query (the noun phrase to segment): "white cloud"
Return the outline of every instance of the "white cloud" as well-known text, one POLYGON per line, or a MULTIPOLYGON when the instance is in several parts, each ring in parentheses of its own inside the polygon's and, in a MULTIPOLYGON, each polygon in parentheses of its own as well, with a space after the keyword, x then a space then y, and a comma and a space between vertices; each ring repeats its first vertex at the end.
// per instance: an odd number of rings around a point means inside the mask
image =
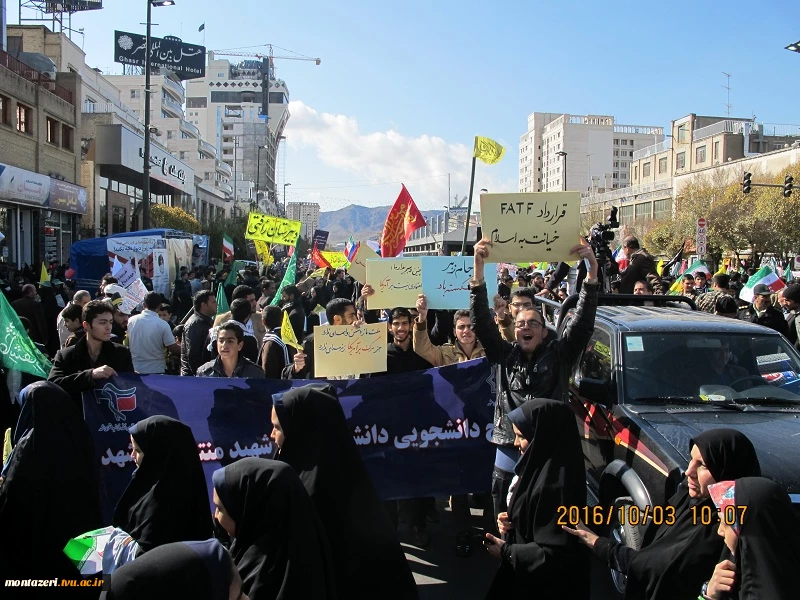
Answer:
MULTIPOLYGON (((335 209, 352 202, 370 206, 387 205, 393 203, 403 181, 421 209, 440 209, 447 201, 448 172, 451 174, 451 198, 457 193, 461 196, 468 194, 472 148, 460 143, 451 143, 439 137, 426 135, 408 137, 392 129, 381 132, 362 132, 355 117, 318 112, 301 101, 292 101, 289 106, 291 116, 287 124, 286 133, 290 155, 287 166, 291 173, 293 184, 292 192, 310 199, 311 195, 337 200, 335 209), (292 159, 295 150, 300 155, 303 150, 311 150, 318 167, 308 157, 302 166, 292 159), (316 174, 321 166, 325 166, 325 172, 337 176, 337 182, 323 183, 316 174)), ((501 181, 496 167, 485 167, 479 163, 475 186, 474 205, 476 210, 479 190, 483 186, 493 191, 514 190, 514 181, 501 181)), ((323 210, 334 208, 329 201, 323 210)))

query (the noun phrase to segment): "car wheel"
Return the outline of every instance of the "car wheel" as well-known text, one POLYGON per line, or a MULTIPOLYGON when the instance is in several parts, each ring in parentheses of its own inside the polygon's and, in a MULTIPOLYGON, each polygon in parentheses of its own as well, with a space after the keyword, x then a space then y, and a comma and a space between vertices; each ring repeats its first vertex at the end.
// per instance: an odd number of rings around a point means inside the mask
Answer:
MULTIPOLYGON (((614 511, 609 533, 611 538, 618 543, 625 545, 635 550, 641 549, 643 528, 637 525, 631 525, 628 519, 624 519, 621 523, 619 517, 621 509, 625 515, 629 514, 628 509, 635 504, 630 496, 617 497, 613 503, 614 511)), ((615 589, 620 595, 624 594, 627 580, 626 575, 614 569, 610 569, 611 578, 615 589)))

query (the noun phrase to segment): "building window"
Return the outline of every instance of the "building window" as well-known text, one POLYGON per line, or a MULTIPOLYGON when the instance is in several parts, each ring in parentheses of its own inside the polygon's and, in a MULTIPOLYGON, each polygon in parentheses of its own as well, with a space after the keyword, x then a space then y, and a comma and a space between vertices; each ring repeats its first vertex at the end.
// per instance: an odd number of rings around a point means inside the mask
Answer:
POLYGON ((626 146, 628 144, 628 140, 623 139, 622 141, 621 139, 621 145, 626 146))
POLYGON ((9 110, 10 112, 10 100, 8 97, 0 95, 0 123, 6 125, 10 125, 9 110))
POLYGON ((613 172, 612 178, 615 179, 619 179, 619 175, 616 171, 614 174, 613 172))
POLYGON ((73 129, 67 125, 62 124, 61 131, 61 148, 71 151, 74 149, 73 142, 73 129))
POLYGON ((628 174, 623 172, 623 173, 620 174, 620 179, 624 179, 627 180, 628 176, 628 174))
POLYGON ((663 158, 659 158, 659 162, 658 171, 659 174, 665 173, 667 169, 667 157, 661 157, 663 158))
POLYGON ((619 139, 614 139, 613 142, 614 145, 619 145, 619 139))
POLYGON ((120 233, 126 231, 126 219, 127 211, 125 208, 114 206, 112 212, 112 229, 111 233, 120 233))
POLYGON ((175 131, 169 130, 167 132, 167 139, 175 139, 176 135, 175 136, 175 131))
POLYGON ((32 109, 22 104, 17 103, 17 130, 23 133, 32 134, 32 109))
POLYGON ((651 173, 651 164, 652 163, 648 162, 642 165, 642 176, 645 177, 649 177, 651 173))
POLYGON ((614 152, 614 156, 618 157, 619 155, 619 150, 615 150, 614 152))
POLYGON ((614 164, 614 168, 619 168, 620 164, 619 161, 615 161, 614 164))
POLYGON ((644 222, 650 220, 651 216, 652 208, 652 203, 648 202, 643 203, 635 204, 635 222, 644 222))
POLYGON ((704 163, 706 160, 706 144, 697 148, 696 149, 696 163, 704 163))
POLYGON ((633 178, 634 180, 638 180, 639 178, 639 169, 638 165, 636 166, 634 166, 634 173, 633 178))
POLYGON ((137 89, 131 89, 130 92, 130 98, 133 99, 137 99, 141 98, 141 90, 137 89))
POLYGON ((661 200, 657 200, 653 202, 653 216, 654 220, 658 220, 667 219, 671 217, 671 199, 663 199, 661 200))
POLYGON ((713 160, 715 161, 719 160, 719 152, 720 144, 719 140, 714 142, 713 153, 713 160))
POLYGON ((678 127, 678 143, 686 143, 688 139, 688 124, 683 124, 678 127))
POLYGON ((188 158, 188 152, 182 151, 180 151, 179 154, 179 158, 182 160, 184 160, 188 158))
POLYGON ((634 154, 634 152, 632 151, 630 151, 629 154, 630 157, 632 158, 634 154))
MULTIPOLYGON (((97 190, 99 219, 99 232, 101 236, 105 236, 107 233, 108 220, 107 205, 107 190, 103 187, 97 190)), ((101 187, 103 184, 101 177, 101 187)), ((108 185, 107 180, 105 185, 108 185)))
POLYGON ((618 220, 622 223, 629 223, 633 222, 634 212, 634 207, 631 203, 627 205, 619 207, 619 215, 618 220))
POLYGON ((634 146, 634 140, 630 140, 630 145, 633 146, 634 146))
POLYGON ((58 133, 59 127, 59 122, 56 120, 46 116, 46 141, 49 143, 57 146, 59 143, 59 137, 58 133))
POLYGON ((685 152, 681 152, 676 154, 676 169, 684 169, 685 167, 685 152))

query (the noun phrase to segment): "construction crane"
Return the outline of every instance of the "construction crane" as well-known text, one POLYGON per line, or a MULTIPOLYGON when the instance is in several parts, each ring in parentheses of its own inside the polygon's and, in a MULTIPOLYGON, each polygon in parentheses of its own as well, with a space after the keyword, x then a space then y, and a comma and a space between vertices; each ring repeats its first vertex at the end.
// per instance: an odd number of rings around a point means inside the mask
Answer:
POLYGON ((231 56, 253 58, 262 59, 269 58, 270 71, 274 71, 274 66, 273 62, 275 59, 284 60, 292 60, 313 62, 317 65, 321 65, 321 58, 316 58, 310 57, 296 53, 290 50, 269 44, 262 44, 262 45, 219 50, 212 50, 215 56, 231 56), (246 52, 241 52, 238 50, 245 50, 251 48, 262 48, 264 47, 268 48, 268 53, 246 52), (287 52, 292 52, 295 56, 274 56, 274 48, 287 52))

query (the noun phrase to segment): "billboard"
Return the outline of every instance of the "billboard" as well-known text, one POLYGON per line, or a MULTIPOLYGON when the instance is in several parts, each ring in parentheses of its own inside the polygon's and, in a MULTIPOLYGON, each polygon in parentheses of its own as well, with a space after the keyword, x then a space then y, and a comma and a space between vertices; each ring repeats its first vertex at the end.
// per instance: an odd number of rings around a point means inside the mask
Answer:
MULTIPOLYGON (((150 53, 151 67, 170 69, 181 80, 200 78, 205 75, 205 60, 206 50, 204 46, 183 43, 180 39, 172 36, 161 38, 151 36, 150 53)), ((146 39, 144 35, 120 31, 115 31, 114 52, 114 62, 141 67, 145 67, 146 55, 146 39)))
POLYGON ((64 12, 71 13, 92 10, 98 10, 103 8, 102 4, 102 0, 66 0, 58 2, 46 2, 45 9, 45 13, 59 13, 64 12))

